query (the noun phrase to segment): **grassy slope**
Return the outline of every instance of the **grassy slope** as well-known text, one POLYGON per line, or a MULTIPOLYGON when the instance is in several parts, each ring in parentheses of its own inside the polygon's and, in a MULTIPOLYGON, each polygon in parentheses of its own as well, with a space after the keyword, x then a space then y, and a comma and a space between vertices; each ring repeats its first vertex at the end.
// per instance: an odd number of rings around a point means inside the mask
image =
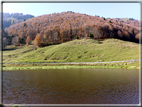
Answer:
MULTIPOLYGON (((101 41, 94 40, 90 39, 82 39, 80 40, 76 40, 60 44, 56 45, 53 45, 37 49, 38 50, 34 50, 32 45, 28 46, 29 47, 25 46, 19 47, 16 49, 15 50, 3 51, 3 62, 55 62, 53 61, 58 62, 88 62, 109 61, 128 60, 135 59, 139 59, 139 45, 135 43, 123 41, 116 39, 108 39, 101 41)), ((6 47, 9 48, 11 47, 6 47)))

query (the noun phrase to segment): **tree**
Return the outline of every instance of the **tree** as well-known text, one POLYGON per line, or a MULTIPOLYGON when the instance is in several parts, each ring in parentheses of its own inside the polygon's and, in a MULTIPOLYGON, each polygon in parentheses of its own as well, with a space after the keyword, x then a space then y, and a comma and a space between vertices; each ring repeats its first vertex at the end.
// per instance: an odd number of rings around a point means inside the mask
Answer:
POLYGON ((20 37, 18 35, 17 40, 18 45, 20 42, 20 37))
POLYGON ((17 44, 15 45, 19 46, 20 46, 20 45, 25 43, 25 39, 20 37, 19 35, 17 38, 17 44))
POLYGON ((30 43, 31 41, 31 40, 30 36, 28 36, 26 40, 27 47, 30 43))
POLYGON ((3 48, 4 50, 7 44, 7 42, 8 42, 6 37, 4 37, 3 40, 3 48))
POLYGON ((135 42, 139 43, 139 39, 141 42, 142 38, 142 36, 141 38, 140 33, 138 33, 135 37, 135 42))
POLYGON ((39 33, 35 36, 37 37, 34 39, 34 45, 37 47, 41 47, 43 45, 43 41, 41 35, 39 33))
POLYGON ((12 37, 12 45, 16 46, 17 44, 17 37, 16 35, 13 39, 12 37))
POLYGON ((118 38, 123 39, 123 34, 119 29, 117 33, 118 37, 118 38))

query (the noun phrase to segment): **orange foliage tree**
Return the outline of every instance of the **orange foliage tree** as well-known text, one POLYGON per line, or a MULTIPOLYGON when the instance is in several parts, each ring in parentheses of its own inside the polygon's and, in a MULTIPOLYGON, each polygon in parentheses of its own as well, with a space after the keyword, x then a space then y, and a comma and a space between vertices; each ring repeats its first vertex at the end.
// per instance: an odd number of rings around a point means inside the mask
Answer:
POLYGON ((38 33, 36 36, 35 40, 34 38, 34 44, 37 48, 37 46, 40 47, 43 45, 43 41, 41 35, 38 33))
POLYGON ((31 41, 31 40, 30 36, 28 36, 26 40, 27 47, 30 43, 31 41))

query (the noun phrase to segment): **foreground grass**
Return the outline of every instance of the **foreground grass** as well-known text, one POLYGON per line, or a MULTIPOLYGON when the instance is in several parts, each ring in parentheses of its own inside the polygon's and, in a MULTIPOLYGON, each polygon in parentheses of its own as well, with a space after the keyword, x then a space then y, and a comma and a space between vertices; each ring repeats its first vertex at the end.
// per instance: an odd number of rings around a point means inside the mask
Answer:
POLYGON ((139 59, 139 44, 134 43, 120 40, 116 39, 106 39, 102 41, 95 40, 89 39, 83 39, 79 40, 75 40, 60 44, 56 45, 47 46, 42 48, 39 48, 36 50, 35 51, 32 45, 28 46, 14 47, 11 46, 7 47, 7 50, 4 50, 3 53, 3 60, 4 64, 6 62, 98 62, 115 61, 128 60, 139 59))
POLYGON ((7 64, 9 65, 5 64, 3 66, 3 70, 15 70, 30 69, 60 69, 75 68, 119 68, 134 69, 140 69, 139 65, 139 61, 135 62, 131 62, 123 63, 125 62, 121 63, 117 63, 105 64, 91 64, 93 65, 89 64, 79 64, 75 65, 71 64, 66 65, 62 64, 39 64, 41 65, 37 64, 23 64, 25 65, 21 64, 7 64))
POLYGON ((45 66, 41 67, 6 67, 2 69, 5 70, 16 70, 29 69, 62 69, 75 68, 121 68, 119 67, 114 67, 116 66, 112 67, 106 66, 107 67, 103 66, 50 66, 48 67, 45 66))
MULTIPOLYGON (((76 68, 124 68, 120 66, 47 66, 49 67, 44 66, 42 67, 4 67, 3 70, 24 70, 28 69, 26 70, 31 69, 63 69, 76 68)), ((131 66, 132 67, 127 67, 127 69, 141 69, 139 67, 131 66)))

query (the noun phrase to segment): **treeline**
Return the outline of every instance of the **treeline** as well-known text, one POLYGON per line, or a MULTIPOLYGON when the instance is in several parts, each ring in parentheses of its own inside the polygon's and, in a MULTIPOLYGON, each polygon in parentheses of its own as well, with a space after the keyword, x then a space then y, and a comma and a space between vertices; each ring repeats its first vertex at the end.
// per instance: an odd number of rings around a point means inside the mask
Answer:
POLYGON ((135 42, 139 42, 140 34, 139 30, 139 26, 140 26, 138 21, 130 20, 128 22, 115 19, 109 19, 102 17, 96 16, 92 16, 84 14, 77 13, 71 12, 64 12, 60 13, 56 13, 35 17, 33 18, 17 24, 15 24, 4 30, 11 36, 13 36, 13 40, 18 41, 22 41, 20 42, 16 42, 15 45, 19 45, 25 43, 29 44, 29 43, 33 42, 35 45, 40 46, 45 46, 49 44, 54 44, 72 40, 78 38, 78 39, 85 38, 89 37, 89 36, 95 39, 115 38, 135 42))
POLYGON ((3 18, 4 20, 10 18, 14 18, 18 20, 22 20, 27 19, 34 17, 34 16, 29 14, 23 15, 23 13, 10 13, 12 14, 7 13, 3 13, 3 18))
MULTIPOLYGON (((23 13, 11 13, 10 15, 9 13, 3 13, 3 29, 8 28, 10 26, 16 23, 19 23, 28 19, 35 17, 33 15, 29 15, 29 14, 23 15, 23 13)), ((0 15, 1 15, 1 14, 0 15)), ((0 17, 1 17, 1 16, 0 17)))

